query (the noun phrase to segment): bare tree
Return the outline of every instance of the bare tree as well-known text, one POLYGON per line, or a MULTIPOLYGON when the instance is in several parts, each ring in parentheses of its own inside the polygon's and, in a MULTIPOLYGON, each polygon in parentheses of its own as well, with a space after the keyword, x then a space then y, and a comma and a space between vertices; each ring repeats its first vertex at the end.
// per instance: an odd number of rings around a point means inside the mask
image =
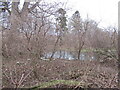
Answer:
POLYGON ((59 41, 60 49, 59 48, 60 52, 60 57, 58 58, 61 58, 61 46, 64 44, 62 43, 64 35, 67 29, 66 25, 67 27, 66 21, 67 23, 66 15, 65 17, 66 11, 63 9, 61 8, 57 11, 58 15, 56 21, 56 27, 57 39, 54 46, 53 52, 51 56, 51 59, 53 57, 55 53, 56 47, 59 41))
POLYGON ((77 54, 77 59, 80 59, 80 54, 85 41, 85 35, 87 30, 88 22, 84 22, 84 24, 80 16, 79 11, 76 11, 73 15, 71 21, 72 28, 75 33, 77 38, 76 41, 78 43, 76 47, 76 49, 78 56, 77 54))

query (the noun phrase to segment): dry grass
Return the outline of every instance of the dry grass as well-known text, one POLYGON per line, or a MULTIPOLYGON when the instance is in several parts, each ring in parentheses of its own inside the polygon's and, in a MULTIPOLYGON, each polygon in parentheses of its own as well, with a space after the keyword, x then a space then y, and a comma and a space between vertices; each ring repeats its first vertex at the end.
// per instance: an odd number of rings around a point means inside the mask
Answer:
POLYGON ((51 61, 36 60, 26 59, 20 59, 18 60, 6 62, 3 62, 3 87, 15 87, 31 87, 37 85, 43 84, 43 82, 48 82, 52 80, 71 80, 81 82, 83 82, 91 87, 98 88, 102 87, 103 88, 116 88, 117 86, 117 64, 116 66, 111 64, 112 65, 107 65, 107 63, 100 63, 96 61, 81 61, 73 60, 75 61, 65 60, 58 60, 58 59, 51 61))

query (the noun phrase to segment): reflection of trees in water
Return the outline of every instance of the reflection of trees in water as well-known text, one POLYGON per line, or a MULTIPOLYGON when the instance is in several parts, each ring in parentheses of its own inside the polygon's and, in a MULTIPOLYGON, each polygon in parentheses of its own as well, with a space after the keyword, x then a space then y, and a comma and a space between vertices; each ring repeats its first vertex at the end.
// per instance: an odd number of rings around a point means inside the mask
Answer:
POLYGON ((68 53, 70 53, 70 56, 71 54, 73 58, 76 59, 77 59, 77 53, 73 51, 68 53))
MULTIPOLYGON (((76 60, 77 59, 77 55, 76 52, 72 51, 68 52, 70 51, 61 51, 61 53, 58 51, 56 51, 53 57, 53 58, 57 59, 55 58, 65 59, 72 60, 76 60), (61 57, 60 58, 60 56, 61 56, 61 57)), ((80 59, 78 60, 95 60, 96 56, 95 54, 91 54, 91 52, 82 52, 80 55, 80 59)), ((45 54, 45 58, 50 58, 50 57, 52 53, 53 52, 50 52, 45 54)))
MULTIPOLYGON (((80 56, 80 60, 95 60, 96 56, 96 55, 91 52, 81 52, 80 56)), ((70 52, 70 56, 71 54, 73 58, 76 59, 77 59, 77 55, 76 52, 70 52)))

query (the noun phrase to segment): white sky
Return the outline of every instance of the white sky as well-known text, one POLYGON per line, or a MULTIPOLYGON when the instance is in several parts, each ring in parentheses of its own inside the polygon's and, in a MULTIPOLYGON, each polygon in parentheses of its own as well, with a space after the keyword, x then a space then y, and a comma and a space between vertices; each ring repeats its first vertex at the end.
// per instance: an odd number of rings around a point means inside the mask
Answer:
MULTIPOLYGON (((88 13, 89 18, 94 20, 98 22, 100 22, 100 27, 106 27, 111 26, 109 25, 116 26, 117 28, 118 22, 118 4, 119 0, 59 0, 59 1, 63 2, 67 2, 67 6, 65 6, 72 9, 72 11, 69 11, 69 15, 71 15, 77 10, 79 11, 82 18, 85 19, 87 16, 88 13)), ((57 2, 58 0, 49 0, 49 2, 55 1, 57 2)), ((20 0, 23 1, 25 0, 20 0)))
MULTIPOLYGON (((68 4, 67 5, 68 7, 72 7, 73 11, 73 13, 77 10, 79 11, 82 18, 86 18, 87 17, 87 13, 89 17, 90 18, 98 22, 100 22, 100 27, 106 27, 111 26, 109 25, 116 26, 117 28, 118 22, 118 4, 119 0, 68 0, 68 4)), ((66 0, 62 0, 60 1, 64 1, 66 0)))

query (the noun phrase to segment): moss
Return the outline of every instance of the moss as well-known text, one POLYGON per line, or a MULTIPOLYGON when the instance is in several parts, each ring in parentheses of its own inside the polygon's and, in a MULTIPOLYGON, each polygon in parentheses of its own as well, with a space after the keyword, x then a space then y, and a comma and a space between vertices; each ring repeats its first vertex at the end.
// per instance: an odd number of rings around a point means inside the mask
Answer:
POLYGON ((71 80, 53 80, 49 82, 45 82, 40 85, 32 87, 33 88, 30 88, 35 90, 41 88, 47 88, 51 86, 57 85, 58 84, 62 84, 70 86, 78 86, 78 84, 81 88, 85 88, 86 87, 85 83, 71 80))

